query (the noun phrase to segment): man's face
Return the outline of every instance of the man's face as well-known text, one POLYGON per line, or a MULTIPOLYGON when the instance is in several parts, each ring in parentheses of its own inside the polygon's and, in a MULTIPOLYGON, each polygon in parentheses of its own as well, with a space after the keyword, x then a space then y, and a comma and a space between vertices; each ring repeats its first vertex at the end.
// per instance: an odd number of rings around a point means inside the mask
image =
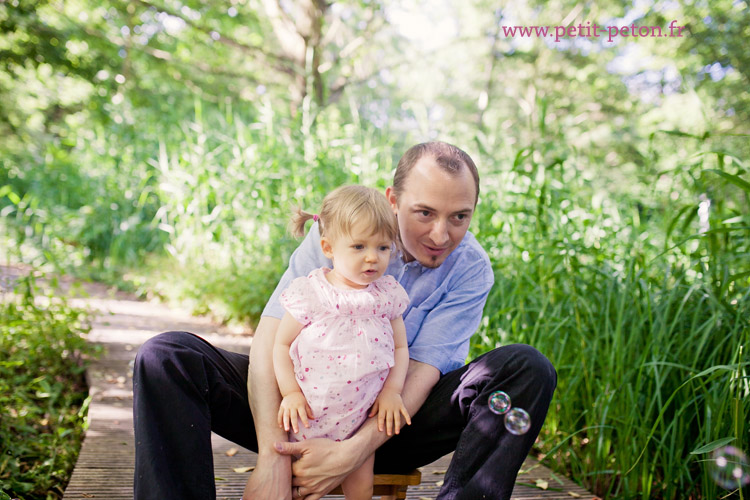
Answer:
POLYGON ((468 229, 475 206, 476 191, 472 175, 466 167, 455 175, 445 171, 429 155, 419 159, 407 176, 402 193, 397 200, 391 186, 387 189, 386 194, 397 217, 401 240, 405 251, 405 261, 417 260, 424 266, 433 268, 441 265, 452 251, 459 245, 468 229))

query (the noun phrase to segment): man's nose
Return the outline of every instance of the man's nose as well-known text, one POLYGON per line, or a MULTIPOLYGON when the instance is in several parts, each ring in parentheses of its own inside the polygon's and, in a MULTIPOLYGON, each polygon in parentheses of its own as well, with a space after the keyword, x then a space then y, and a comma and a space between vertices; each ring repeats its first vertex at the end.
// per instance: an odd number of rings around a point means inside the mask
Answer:
POLYGON ((445 245, 449 241, 449 237, 447 229, 447 221, 443 220, 438 220, 433 223, 430 233, 430 237, 432 241, 436 246, 441 247, 445 245))

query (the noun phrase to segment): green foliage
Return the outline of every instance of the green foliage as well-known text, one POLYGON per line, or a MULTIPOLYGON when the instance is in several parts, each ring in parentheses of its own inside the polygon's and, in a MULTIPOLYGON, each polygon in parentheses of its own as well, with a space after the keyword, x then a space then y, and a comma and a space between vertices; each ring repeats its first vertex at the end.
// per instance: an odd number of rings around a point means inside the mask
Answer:
MULTIPOLYGON (((379 167, 393 165, 393 153, 402 148, 400 141, 379 137, 366 123, 340 124, 337 112, 320 109, 314 135, 309 130, 311 118, 284 119, 272 112, 270 100, 260 104, 260 109, 244 113, 233 111, 230 105, 215 106, 197 100, 190 120, 165 131, 158 123, 150 122, 146 111, 132 111, 143 116, 142 127, 110 125, 106 134, 101 126, 76 138, 72 147, 55 141, 46 145, 48 153, 38 167, 32 158, 7 159, 0 173, 0 205, 18 244, 28 240, 44 251, 45 258, 66 269, 86 264, 94 268, 97 276, 117 280, 112 268, 129 269, 151 262, 147 273, 156 277, 156 291, 167 296, 174 295, 174 283, 185 277, 175 298, 194 300, 196 312, 211 312, 227 321, 258 320, 264 298, 269 296, 296 244, 286 233, 286 223, 295 204, 316 209, 327 191, 341 184, 358 182, 385 188, 388 170, 379 167)), ((138 270, 129 273, 137 280, 138 270)))
POLYGON ((64 301, 50 296, 40 296, 31 277, 26 277, 18 287, 15 295, 0 302, 0 351, 3 355, 0 365, 0 436, 1 448, 6 451, 0 459, 0 490, 6 499, 7 495, 21 499, 62 499, 63 490, 76 459, 85 428, 85 420, 88 406, 87 389, 83 375, 87 359, 94 351, 80 334, 88 331, 86 316, 81 311, 70 308, 64 301))
POLYGON ((750 253, 748 192, 743 163, 725 152, 717 157, 708 138, 696 144, 689 137, 681 139, 683 147, 695 147, 696 154, 678 168, 662 170, 663 157, 651 157, 655 174, 649 196, 628 207, 627 198, 608 199, 585 174, 586 160, 558 144, 531 145, 516 154, 514 163, 498 160, 499 169, 491 175, 504 189, 483 195, 483 211, 493 215, 479 220, 479 238, 492 254, 497 282, 489 298, 483 328, 475 340, 472 356, 509 341, 533 344, 551 359, 558 371, 558 389, 539 444, 549 464, 578 479, 600 496, 611 498, 715 498, 720 489, 710 478, 706 444, 721 441, 745 448, 750 439, 747 417, 750 412, 750 387, 747 382, 750 365, 750 283, 746 256, 750 253))
POLYGON ((284 231, 293 204, 314 210, 330 188, 352 181, 384 188, 401 153, 414 142, 437 138, 458 144, 476 159, 482 175, 480 204, 471 228, 491 255, 497 278, 472 355, 508 342, 526 342, 543 351, 559 369, 559 386, 539 444, 551 465, 605 496, 621 498, 715 498, 719 492, 706 472, 710 447, 731 442, 748 451, 748 346, 750 226, 747 45, 746 1, 621 3, 560 1, 404 3, 387 1, 325 2, 116 1, 36 2, 13 0, 0 4, 0 213, 8 241, 34 253, 35 259, 186 302, 225 321, 255 322, 296 244, 284 231), (687 30, 682 38, 579 39, 558 41, 505 37, 501 25, 555 25, 567 18, 570 23, 665 25, 674 20, 687 30))

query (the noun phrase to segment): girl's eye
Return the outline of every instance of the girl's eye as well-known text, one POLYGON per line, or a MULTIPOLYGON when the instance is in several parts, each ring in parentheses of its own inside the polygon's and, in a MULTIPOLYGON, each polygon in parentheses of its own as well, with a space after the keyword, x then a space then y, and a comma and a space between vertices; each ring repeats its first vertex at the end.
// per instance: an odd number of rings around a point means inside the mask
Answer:
POLYGON ((364 246, 360 244, 357 244, 353 245, 353 248, 357 250, 360 250, 364 248, 364 246))
POLYGON ((383 246, 385 245, 379 247, 380 252, 381 251, 386 251, 390 250, 390 246, 383 246))

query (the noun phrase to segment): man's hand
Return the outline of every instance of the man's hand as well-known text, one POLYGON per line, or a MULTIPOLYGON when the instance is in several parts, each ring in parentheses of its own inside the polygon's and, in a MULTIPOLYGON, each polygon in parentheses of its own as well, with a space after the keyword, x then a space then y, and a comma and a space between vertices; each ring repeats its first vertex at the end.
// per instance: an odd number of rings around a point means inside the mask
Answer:
POLYGON ((374 403, 368 416, 371 417, 378 415, 378 430, 382 433, 385 429, 388 436, 392 436, 394 432, 399 435, 401 424, 401 415, 403 415, 406 423, 411 425, 410 415, 403 403, 400 393, 385 386, 379 394, 374 403))
POLYGON ((306 500, 318 500, 343 482, 348 475, 362 464, 367 456, 362 457, 344 441, 338 442, 328 439, 317 438, 294 443, 286 442, 277 442, 274 446, 279 454, 298 457, 292 464, 293 477, 292 482, 295 500, 299 498, 306 500))
POLYGON ((264 461, 259 460, 247 483, 243 493, 242 500, 266 500, 271 499, 288 500, 292 500, 291 475, 291 471, 290 458, 285 456, 278 456, 274 458, 268 457, 264 461))
POLYGON ((275 424, 281 396, 278 390, 272 364, 272 350, 275 333, 280 321, 274 318, 262 317, 256 329, 251 348, 248 381, 248 392, 258 443, 258 457, 256 467, 247 483, 243 496, 243 500, 288 500, 292 499, 291 476, 291 459, 287 456, 281 456, 273 449, 274 442, 288 439, 287 434, 275 424))
POLYGON ((283 397, 279 410, 277 419, 279 427, 288 432, 290 429, 290 425, 296 435, 299 431, 298 422, 301 419, 305 428, 310 428, 309 420, 314 418, 312 410, 302 392, 296 391, 290 393, 283 397))

